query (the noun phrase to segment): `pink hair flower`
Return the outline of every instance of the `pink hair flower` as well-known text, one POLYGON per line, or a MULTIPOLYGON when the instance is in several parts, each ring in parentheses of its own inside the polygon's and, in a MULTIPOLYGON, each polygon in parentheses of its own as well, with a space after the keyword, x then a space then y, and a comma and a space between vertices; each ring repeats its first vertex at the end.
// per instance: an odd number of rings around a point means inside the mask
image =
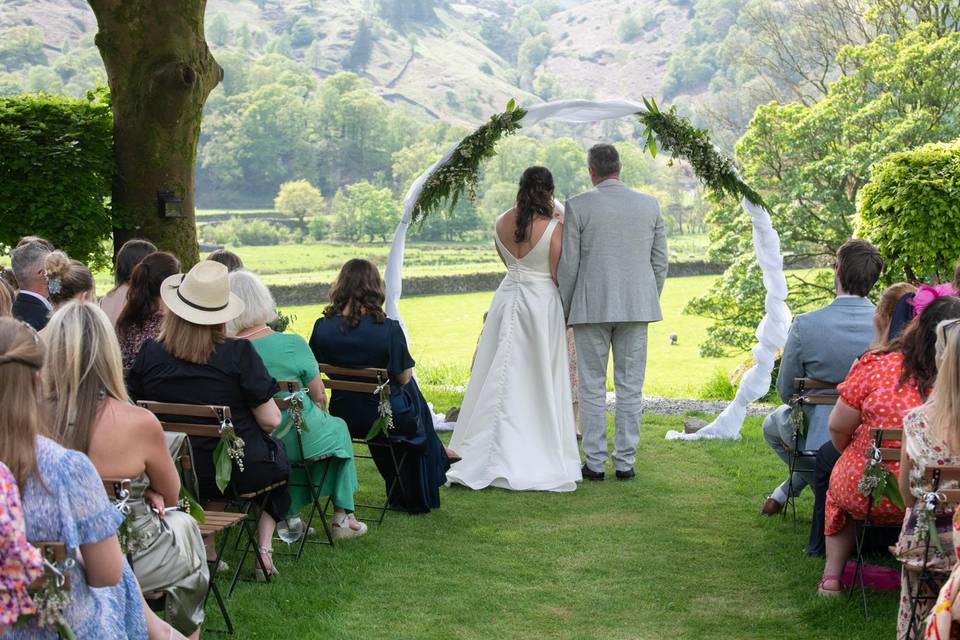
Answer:
POLYGON ((921 285, 916 292, 914 298, 910 303, 913 307, 913 317, 919 316, 926 307, 939 297, 948 296, 956 296, 957 292, 952 283, 945 283, 933 285, 921 285))

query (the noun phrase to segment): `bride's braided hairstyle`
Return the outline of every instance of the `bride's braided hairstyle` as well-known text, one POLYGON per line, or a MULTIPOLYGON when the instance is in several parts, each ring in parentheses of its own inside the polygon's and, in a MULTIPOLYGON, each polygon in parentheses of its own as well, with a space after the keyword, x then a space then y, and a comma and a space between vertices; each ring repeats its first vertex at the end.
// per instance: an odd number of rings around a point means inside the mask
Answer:
POLYGON ((533 220, 538 217, 552 218, 554 214, 554 183, 553 176, 547 168, 540 166, 533 166, 526 169, 521 176, 516 201, 517 214, 516 218, 515 241, 520 244, 529 238, 533 220))

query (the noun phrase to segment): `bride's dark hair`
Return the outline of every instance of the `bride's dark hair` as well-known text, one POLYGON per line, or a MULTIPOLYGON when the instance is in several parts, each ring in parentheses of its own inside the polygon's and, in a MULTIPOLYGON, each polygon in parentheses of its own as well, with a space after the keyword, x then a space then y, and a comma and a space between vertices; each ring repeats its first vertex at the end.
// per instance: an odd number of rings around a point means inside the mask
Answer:
POLYGON ((547 168, 540 166, 533 166, 526 169, 521 176, 516 201, 517 214, 516 218, 515 241, 522 244, 529 236, 533 220, 538 216, 552 218, 554 213, 554 183, 552 175, 547 168))

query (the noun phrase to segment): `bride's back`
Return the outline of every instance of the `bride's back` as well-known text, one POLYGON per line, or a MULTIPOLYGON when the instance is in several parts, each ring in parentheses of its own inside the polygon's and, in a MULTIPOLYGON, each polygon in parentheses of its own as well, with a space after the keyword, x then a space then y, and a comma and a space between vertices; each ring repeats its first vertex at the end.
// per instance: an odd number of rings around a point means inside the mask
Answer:
POLYGON ((496 235, 501 245, 517 260, 522 260, 534 250, 550 225, 551 219, 542 216, 538 216, 532 220, 522 241, 518 242, 516 238, 517 224, 517 208, 513 207, 499 216, 496 222, 496 235))

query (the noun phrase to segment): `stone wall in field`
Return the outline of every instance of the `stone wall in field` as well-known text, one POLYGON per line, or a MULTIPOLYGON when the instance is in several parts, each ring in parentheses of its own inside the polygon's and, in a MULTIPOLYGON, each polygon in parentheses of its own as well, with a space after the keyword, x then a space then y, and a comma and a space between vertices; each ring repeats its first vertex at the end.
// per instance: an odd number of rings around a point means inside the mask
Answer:
MULTIPOLYGON (((499 286, 504 274, 500 273, 484 273, 461 275, 406 277, 403 282, 403 296, 448 294, 474 292, 493 291, 499 286)), ((285 307, 327 303, 330 283, 307 283, 294 285, 274 285, 270 287, 278 305, 285 307)), ((675 277, 706 275, 717 275, 723 273, 727 265, 720 263, 694 262, 670 263, 668 276, 675 277)))

